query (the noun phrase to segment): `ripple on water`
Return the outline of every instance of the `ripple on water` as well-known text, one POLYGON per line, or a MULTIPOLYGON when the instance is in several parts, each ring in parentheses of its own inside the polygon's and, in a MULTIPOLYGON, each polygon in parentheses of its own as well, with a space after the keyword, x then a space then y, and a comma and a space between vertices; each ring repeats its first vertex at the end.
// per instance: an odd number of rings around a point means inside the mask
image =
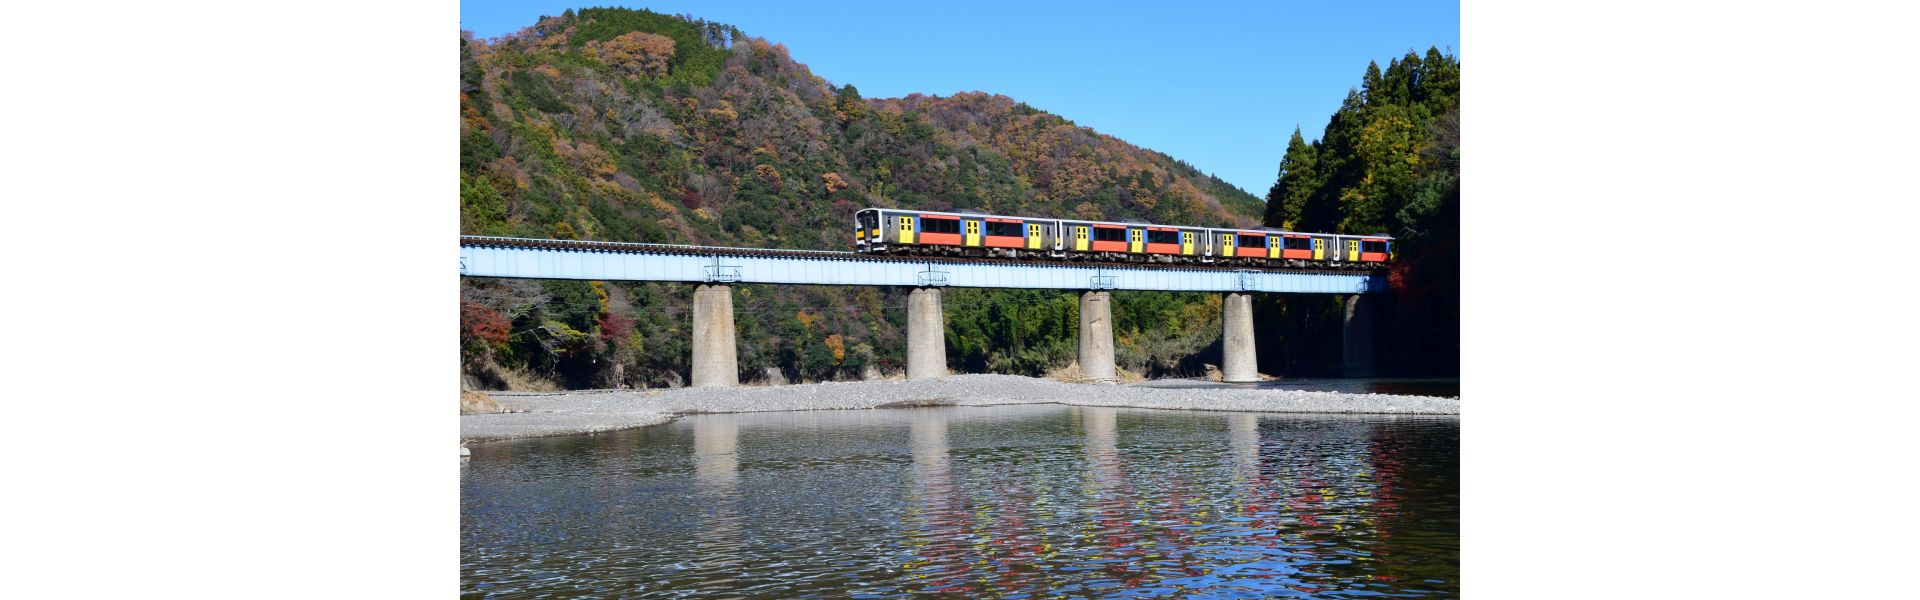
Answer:
POLYGON ((720 593, 746 597, 1081 596, 1231 598, 1274 597, 1457 596, 1457 420, 1451 417, 1286 416, 1027 405, 1023 406, 694 416, 671 424, 610 433, 479 444, 462 472, 462 590, 468 597, 685 597, 720 593))

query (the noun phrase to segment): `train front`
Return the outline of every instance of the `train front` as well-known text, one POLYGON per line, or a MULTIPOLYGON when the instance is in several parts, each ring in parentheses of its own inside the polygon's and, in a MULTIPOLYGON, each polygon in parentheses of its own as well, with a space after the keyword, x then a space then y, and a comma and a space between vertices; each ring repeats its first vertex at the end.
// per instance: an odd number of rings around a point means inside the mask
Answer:
POLYGON ((868 252, 873 251, 885 244, 882 237, 883 233, 879 227, 880 210, 876 208, 868 208, 856 212, 854 218, 855 246, 855 252, 868 252))

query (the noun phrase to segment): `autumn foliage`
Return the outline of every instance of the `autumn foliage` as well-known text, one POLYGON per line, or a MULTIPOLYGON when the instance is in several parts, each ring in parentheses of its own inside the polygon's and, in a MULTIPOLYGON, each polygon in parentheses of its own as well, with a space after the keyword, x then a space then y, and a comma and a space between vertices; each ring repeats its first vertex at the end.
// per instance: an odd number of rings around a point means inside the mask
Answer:
POLYGON ((509 337, 510 323, 503 315, 478 303, 462 300, 460 305, 461 325, 461 344, 463 351, 471 355, 482 355, 504 347, 509 337))
POLYGON ((588 43, 587 48, 600 60, 629 78, 665 76, 675 51, 674 39, 664 36, 635 31, 601 42, 597 41, 588 43))

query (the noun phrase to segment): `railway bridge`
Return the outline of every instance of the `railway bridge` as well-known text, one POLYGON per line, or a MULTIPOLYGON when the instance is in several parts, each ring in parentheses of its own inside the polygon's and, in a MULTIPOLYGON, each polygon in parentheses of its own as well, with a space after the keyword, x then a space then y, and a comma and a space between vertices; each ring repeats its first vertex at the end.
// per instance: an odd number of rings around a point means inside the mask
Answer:
POLYGON ((693 304, 692 386, 729 386, 738 384, 731 283, 909 286, 907 378, 914 379, 946 375, 941 289, 950 287, 1051 289, 1080 291, 1079 362, 1084 375, 1110 382, 1116 379, 1110 305, 1112 290, 1223 292, 1223 378, 1231 383, 1257 381, 1251 293, 1341 294, 1346 296, 1342 371, 1350 375, 1371 375, 1370 319, 1365 296, 1385 290, 1385 275, 1373 272, 1178 266, 1146 263, 1100 263, 887 256, 842 252, 464 236, 460 238, 460 275, 509 278, 681 282, 695 284, 693 304))

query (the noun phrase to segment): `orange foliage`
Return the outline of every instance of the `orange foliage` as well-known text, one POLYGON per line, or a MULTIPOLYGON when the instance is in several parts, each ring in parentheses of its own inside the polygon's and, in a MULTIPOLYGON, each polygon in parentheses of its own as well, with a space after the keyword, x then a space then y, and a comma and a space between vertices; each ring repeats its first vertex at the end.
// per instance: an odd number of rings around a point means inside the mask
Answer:
POLYGON ((834 334, 829 336, 824 340, 824 344, 828 347, 832 354, 834 364, 838 365, 842 363, 845 357, 845 347, 843 339, 839 334, 834 334))
POLYGON ((780 173, 773 166, 763 164, 755 166, 755 172, 760 178, 773 186, 777 190, 782 187, 782 181, 780 173))
POLYGON ((470 102, 470 96, 465 92, 460 92, 461 117, 462 129, 477 129, 483 131, 491 131, 492 126, 470 102))
POLYGON ((842 177, 836 172, 829 172, 822 175, 823 184, 828 194, 847 188, 848 185, 842 177))
POLYGON ((632 79, 665 75, 675 52, 674 42, 670 37, 635 31, 604 41, 594 41, 587 44, 588 50, 608 66, 632 79))
POLYGON ((564 139, 559 139, 554 142, 555 151, 572 166, 585 172, 600 176, 610 176, 617 172, 617 168, 611 155, 594 143, 584 140, 574 142, 564 139))

